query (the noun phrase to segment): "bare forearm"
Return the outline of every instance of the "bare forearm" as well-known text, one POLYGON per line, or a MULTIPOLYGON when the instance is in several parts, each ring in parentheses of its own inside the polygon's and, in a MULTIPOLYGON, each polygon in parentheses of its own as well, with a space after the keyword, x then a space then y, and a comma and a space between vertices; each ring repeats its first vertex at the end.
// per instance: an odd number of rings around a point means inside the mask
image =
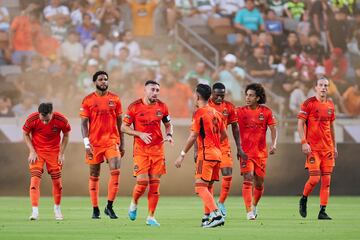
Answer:
POLYGON ((233 137, 235 141, 237 149, 240 149, 241 147, 240 132, 238 124, 236 122, 231 124, 232 128, 233 137))
POLYGON ((331 135, 334 146, 334 148, 337 148, 337 145, 335 137, 335 127, 333 122, 331 125, 331 129, 330 127, 331 131, 331 135))
POLYGON ((304 140, 305 138, 305 132, 304 125, 304 121, 300 119, 299 121, 298 119, 298 131, 300 139, 300 140, 304 140))
POLYGON ((124 124, 121 125, 121 130, 122 132, 132 136, 137 136, 137 138, 140 134, 141 133, 137 131, 131 128, 131 127, 124 124))
POLYGON ((165 130, 166 134, 170 134, 173 135, 173 125, 169 122, 165 124, 165 130))
POLYGON ((60 154, 64 154, 68 144, 69 140, 69 134, 64 134, 64 136, 63 136, 60 148, 60 154))
POLYGON ((89 120, 86 118, 82 118, 81 121, 81 127, 82 137, 85 138, 89 136, 89 131, 88 124, 89 120))
POLYGON ((190 135, 186 142, 185 147, 183 149, 184 152, 187 153, 189 151, 196 141, 197 136, 195 135, 190 135))
POLYGON ((271 126, 273 127, 270 127, 271 135, 272 145, 275 146, 277 145, 277 137, 278 133, 277 135, 277 130, 275 126, 271 126))
POLYGON ((30 152, 35 152, 35 150, 33 146, 31 138, 29 134, 24 133, 23 135, 24 139, 25 142, 30 152))

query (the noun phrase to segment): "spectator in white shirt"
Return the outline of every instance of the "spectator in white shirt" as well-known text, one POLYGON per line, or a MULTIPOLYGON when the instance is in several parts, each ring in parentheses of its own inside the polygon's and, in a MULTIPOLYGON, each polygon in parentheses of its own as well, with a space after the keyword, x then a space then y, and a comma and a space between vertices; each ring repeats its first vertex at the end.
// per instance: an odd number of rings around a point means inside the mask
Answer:
POLYGON ((240 9, 245 7, 245 1, 243 0, 216 0, 217 9, 217 13, 224 17, 231 17, 235 16, 236 12, 240 9))
POLYGON ((60 0, 51 0, 51 4, 46 7, 45 7, 43 12, 46 20, 52 22, 59 18, 63 18, 67 21, 70 20, 70 13, 68 7, 61 5, 60 6, 61 2, 60 0))
POLYGON ((79 40, 79 35, 77 32, 73 31, 71 32, 70 32, 68 37, 66 41, 61 45, 61 51, 60 51, 63 57, 67 60, 73 63, 77 63, 81 61, 81 60, 84 56, 84 49, 82 45, 79 40))
POLYGON ((90 41, 87 45, 85 51, 86 55, 89 55, 91 51, 92 46, 97 45, 99 46, 100 50, 100 56, 102 60, 106 61, 112 57, 113 53, 113 45, 110 41, 106 40, 104 33, 100 31, 99 30, 96 34, 95 40, 90 41))
POLYGON ((114 54, 115 56, 119 56, 120 49, 125 47, 129 49, 129 59, 132 59, 140 56, 141 53, 139 44, 134 40, 133 35, 131 30, 126 30, 128 31, 125 31, 122 41, 123 42, 118 42, 115 46, 114 50, 114 54))

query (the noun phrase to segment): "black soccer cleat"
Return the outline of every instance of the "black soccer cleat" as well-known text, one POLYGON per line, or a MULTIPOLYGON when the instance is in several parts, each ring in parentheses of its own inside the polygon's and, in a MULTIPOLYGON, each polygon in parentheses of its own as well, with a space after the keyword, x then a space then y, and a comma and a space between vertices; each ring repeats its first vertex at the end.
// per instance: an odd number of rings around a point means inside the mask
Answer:
POLYGON ((112 207, 107 206, 106 208, 105 206, 104 212, 106 215, 110 217, 110 219, 116 219, 118 218, 114 211, 112 207))
POLYGON ((331 220, 333 219, 329 216, 328 215, 325 211, 320 211, 318 215, 318 219, 321 220, 331 220))
POLYGON ((204 223, 203 228, 212 228, 220 226, 223 226, 225 224, 225 220, 223 216, 220 214, 216 216, 211 218, 211 216, 209 220, 209 221, 204 223))
POLYGON ((202 217, 201 221, 201 225, 200 226, 202 227, 208 224, 209 220, 209 216, 210 215, 206 214, 202 217))
POLYGON ((93 210, 92 219, 100 219, 100 211, 98 207, 94 207, 93 210))
POLYGON ((306 197, 302 197, 300 200, 299 205, 299 211, 300 215, 304 218, 306 218, 307 214, 307 199, 306 197))

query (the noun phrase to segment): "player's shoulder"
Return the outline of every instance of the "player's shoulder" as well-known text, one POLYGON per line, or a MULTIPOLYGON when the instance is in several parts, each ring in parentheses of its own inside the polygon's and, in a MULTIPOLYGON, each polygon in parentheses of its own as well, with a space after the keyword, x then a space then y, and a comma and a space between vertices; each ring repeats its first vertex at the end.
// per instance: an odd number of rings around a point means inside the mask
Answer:
POLYGON ((272 112, 272 110, 269 106, 262 104, 260 106, 259 104, 259 109, 263 111, 270 112, 272 112))
POLYGON ((156 101, 159 106, 162 107, 166 107, 167 106, 164 102, 159 99, 156 100, 156 101))
POLYGON ((26 119, 26 122, 30 123, 31 122, 35 121, 39 119, 39 113, 37 112, 33 112, 35 113, 31 113, 26 119))
POLYGON ((144 103, 143 102, 141 98, 139 99, 138 99, 129 104, 128 109, 132 109, 140 106, 144 103))
POLYGON ((82 103, 83 101, 83 103, 88 101, 94 98, 94 96, 96 96, 94 92, 93 92, 89 94, 84 97, 82 103))
POLYGON ((119 95, 116 94, 116 93, 109 91, 108 92, 108 96, 114 98, 120 99, 119 95))
POLYGON ((54 112, 53 115, 54 113, 54 119, 55 119, 62 122, 67 123, 68 121, 66 117, 62 114, 58 112, 54 112))
POLYGON ((232 102, 225 100, 224 99, 224 103, 227 108, 231 108, 235 109, 235 106, 232 102))
POLYGON ((312 97, 311 97, 307 99, 303 102, 303 106, 309 106, 309 105, 314 103, 318 101, 317 100, 315 96, 314 96, 312 97))

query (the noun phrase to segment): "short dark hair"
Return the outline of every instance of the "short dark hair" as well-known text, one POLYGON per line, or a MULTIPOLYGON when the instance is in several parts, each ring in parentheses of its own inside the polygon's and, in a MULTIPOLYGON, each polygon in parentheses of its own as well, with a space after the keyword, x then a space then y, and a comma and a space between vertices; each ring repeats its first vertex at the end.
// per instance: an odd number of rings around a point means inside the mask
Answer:
POLYGON ((318 82, 318 81, 322 80, 326 80, 330 82, 330 81, 326 75, 321 75, 321 76, 317 78, 315 82, 315 86, 317 86, 318 82))
POLYGON ((211 95, 211 87, 209 85, 203 84, 198 84, 196 88, 196 93, 201 96, 201 98, 205 100, 205 102, 206 100, 207 102, 211 95))
POLYGON ((42 115, 45 116, 51 113, 52 113, 53 109, 53 104, 50 102, 46 103, 41 103, 38 108, 38 112, 42 115))
POLYGON ((161 85, 157 82, 153 80, 148 80, 145 82, 145 86, 146 86, 150 84, 154 84, 159 86, 161 85))
POLYGON ((265 104, 266 102, 266 96, 264 87, 261 84, 257 83, 253 83, 248 85, 247 86, 245 90, 245 95, 249 89, 255 91, 256 96, 259 97, 258 104, 265 104))
POLYGON ((226 88, 224 84, 220 82, 217 82, 213 84, 212 89, 215 90, 216 89, 225 90, 226 88))
POLYGON ((97 71, 93 76, 93 81, 94 83, 97 79, 99 75, 106 75, 107 79, 108 78, 108 74, 104 71, 97 71))

